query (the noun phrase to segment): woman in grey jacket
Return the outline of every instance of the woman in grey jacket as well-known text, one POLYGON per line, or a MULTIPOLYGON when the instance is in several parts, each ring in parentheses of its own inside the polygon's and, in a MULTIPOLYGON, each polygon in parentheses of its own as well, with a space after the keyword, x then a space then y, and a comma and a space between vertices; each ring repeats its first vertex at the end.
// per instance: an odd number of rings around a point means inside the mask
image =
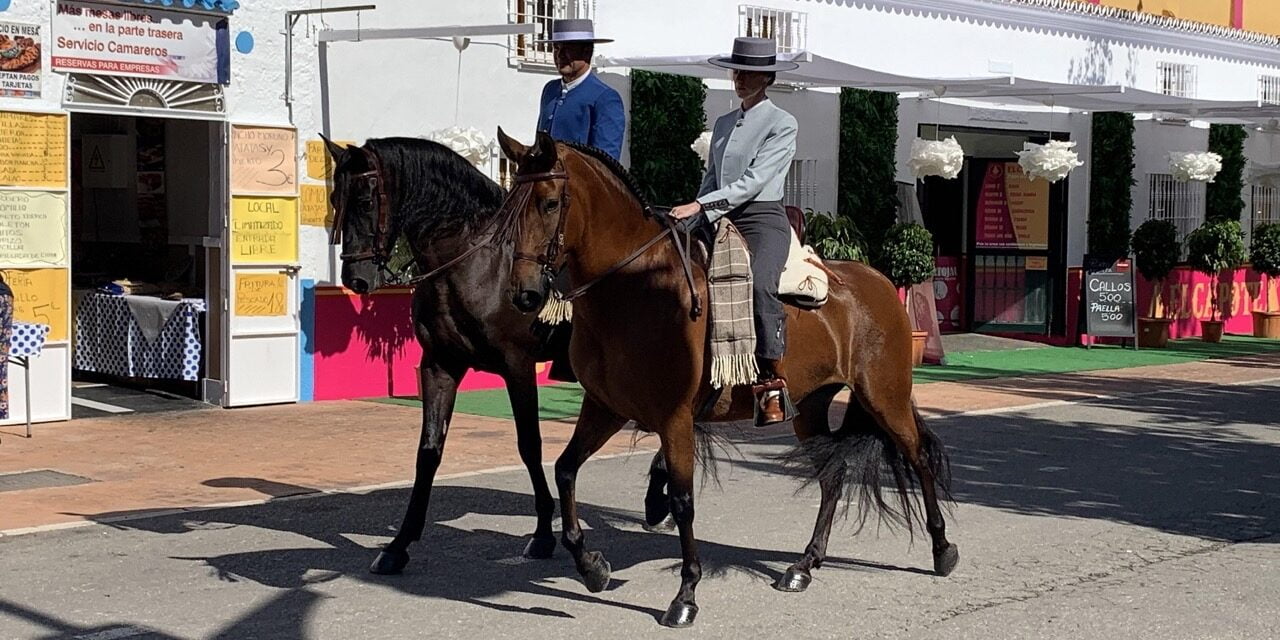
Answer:
POLYGON ((741 107, 719 118, 713 129, 707 170, 696 201, 673 208, 670 215, 678 220, 704 214, 709 223, 727 215, 747 242, 752 258, 754 320, 757 343, 756 354, 760 372, 755 390, 765 424, 784 421, 785 380, 780 363, 785 350, 785 311, 778 297, 779 280, 789 252, 791 232, 782 201, 787 174, 796 150, 797 121, 792 115, 773 104, 765 92, 775 79, 776 72, 798 68, 794 63, 777 61, 775 40, 760 38, 736 38, 732 57, 710 59, 711 64, 731 69, 736 94, 741 100, 741 107))

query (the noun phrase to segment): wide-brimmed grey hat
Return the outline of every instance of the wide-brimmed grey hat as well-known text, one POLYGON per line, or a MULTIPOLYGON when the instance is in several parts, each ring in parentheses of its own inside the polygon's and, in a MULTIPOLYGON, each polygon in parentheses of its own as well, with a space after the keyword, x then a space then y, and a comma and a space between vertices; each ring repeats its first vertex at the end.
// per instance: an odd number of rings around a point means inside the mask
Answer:
POLYGON ((593 21, 589 19, 559 19, 552 22, 550 38, 539 40, 540 43, 606 43, 613 42, 613 39, 599 38, 595 37, 593 21))
POLYGON ((709 59, 710 64, 724 68, 747 71, 770 72, 787 71, 796 69, 800 66, 795 62, 777 61, 777 45, 775 39, 748 37, 737 37, 734 43, 731 57, 717 57, 709 59))

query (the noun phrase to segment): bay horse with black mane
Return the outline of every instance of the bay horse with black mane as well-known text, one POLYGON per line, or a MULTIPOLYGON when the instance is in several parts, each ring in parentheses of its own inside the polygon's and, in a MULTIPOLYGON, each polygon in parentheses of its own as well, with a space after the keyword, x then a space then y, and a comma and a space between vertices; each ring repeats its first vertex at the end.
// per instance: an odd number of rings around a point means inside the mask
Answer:
POLYGON ((344 147, 325 140, 335 164, 331 202, 335 210, 334 241, 342 241, 342 284, 359 294, 369 294, 383 285, 393 247, 401 236, 406 238, 421 273, 433 276, 422 280, 412 294, 413 329, 421 347, 422 427, 413 486, 403 523, 392 541, 379 554, 369 569, 378 574, 399 574, 409 561, 407 549, 423 532, 433 481, 441 460, 459 383, 469 368, 494 373, 505 379, 515 421, 519 454, 532 480, 538 525, 524 552, 530 558, 550 558, 557 544, 550 525, 555 506, 543 469, 536 382, 536 363, 555 356, 556 340, 508 304, 505 293, 511 262, 511 245, 492 241, 504 190, 459 155, 439 143, 415 138, 369 139, 363 147, 344 147))
MULTIPOLYGON (((670 512, 678 528, 683 559, 680 589, 659 622, 676 627, 692 624, 698 611, 694 592, 702 574, 694 534, 695 423, 746 420, 753 415, 750 388, 736 388, 718 400, 709 384, 709 319, 695 310, 708 293, 705 268, 688 269, 679 243, 661 240, 685 234, 646 204, 625 169, 601 151, 556 141, 541 132, 529 148, 498 131, 502 150, 517 166, 516 186, 506 201, 516 248, 510 275, 512 305, 529 314, 549 295, 551 273, 567 267, 574 310, 570 358, 586 394, 573 436, 554 467, 563 521, 562 539, 588 589, 598 593, 609 583, 610 566, 598 551, 587 551, 577 515, 575 484, 579 467, 630 419, 659 436, 670 512)), ((803 591, 823 561, 835 512, 847 482, 860 486, 863 519, 871 509, 911 530, 921 517, 910 495, 911 484, 919 483, 936 574, 949 575, 959 560, 958 550, 947 539, 939 498, 947 498, 948 469, 942 445, 924 424, 912 398, 911 331, 906 313, 890 281, 861 263, 833 263, 828 266, 845 283, 832 285, 828 302, 816 312, 788 308, 788 385, 800 409, 792 424, 800 444, 788 460, 821 490, 821 502, 812 538, 804 554, 774 586, 783 591, 803 591), (828 426, 828 407, 844 387, 853 395, 838 430, 828 426), (886 469, 894 482, 897 500, 884 499, 879 480, 886 469)))

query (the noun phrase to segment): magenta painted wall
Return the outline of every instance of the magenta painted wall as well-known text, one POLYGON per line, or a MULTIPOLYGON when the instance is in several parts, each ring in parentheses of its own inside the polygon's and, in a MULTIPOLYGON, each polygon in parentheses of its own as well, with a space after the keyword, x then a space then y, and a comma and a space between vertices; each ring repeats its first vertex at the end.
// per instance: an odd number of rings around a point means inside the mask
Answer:
MULTIPOLYGON (((337 287, 317 287, 315 301, 314 352, 314 397, 315 401, 389 396, 416 397, 418 383, 415 373, 422 351, 413 334, 411 319, 410 292, 405 289, 387 289, 365 297, 337 287)), ((464 378, 461 390, 499 389, 505 386, 501 378, 493 374, 471 371, 464 378)), ((539 365, 539 384, 549 383, 547 365, 539 365)))
MULTIPOLYGON (((1225 320, 1224 332, 1250 335, 1253 331, 1252 311, 1268 310, 1268 300, 1262 293, 1269 290, 1270 310, 1280 310, 1277 300, 1277 287, 1280 281, 1268 278, 1249 268, 1225 271, 1217 279, 1181 266, 1172 273, 1163 286, 1163 298, 1167 316, 1174 320, 1171 329, 1171 338, 1192 337, 1201 335, 1200 320, 1209 319, 1212 313, 1212 295, 1215 285, 1219 290, 1220 319, 1225 320)), ((1138 311, 1141 316, 1151 315, 1154 285, 1139 276, 1138 287, 1138 311)))

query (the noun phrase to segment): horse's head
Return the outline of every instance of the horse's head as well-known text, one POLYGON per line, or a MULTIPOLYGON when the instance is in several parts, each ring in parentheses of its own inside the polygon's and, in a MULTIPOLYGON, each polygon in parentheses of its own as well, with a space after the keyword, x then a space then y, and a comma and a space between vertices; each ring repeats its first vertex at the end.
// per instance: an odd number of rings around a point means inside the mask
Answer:
POLYGON ((564 243, 564 228, 569 204, 568 175, 558 155, 557 145, 547 133, 539 132, 533 146, 526 146, 509 137, 499 128, 498 137, 503 153, 518 166, 513 189, 504 205, 503 215, 508 216, 514 243, 515 261, 511 270, 510 283, 513 302, 520 311, 528 313, 540 308, 549 295, 552 275, 562 267, 564 243))
POLYGON ((341 277, 344 286, 360 294, 371 293, 381 285, 381 268, 389 258, 391 251, 389 233, 390 224, 384 176, 380 172, 376 155, 368 149, 352 146, 344 147, 324 138, 328 151, 334 161, 333 190, 329 198, 334 210, 334 218, 331 243, 341 242, 343 263, 341 277))

